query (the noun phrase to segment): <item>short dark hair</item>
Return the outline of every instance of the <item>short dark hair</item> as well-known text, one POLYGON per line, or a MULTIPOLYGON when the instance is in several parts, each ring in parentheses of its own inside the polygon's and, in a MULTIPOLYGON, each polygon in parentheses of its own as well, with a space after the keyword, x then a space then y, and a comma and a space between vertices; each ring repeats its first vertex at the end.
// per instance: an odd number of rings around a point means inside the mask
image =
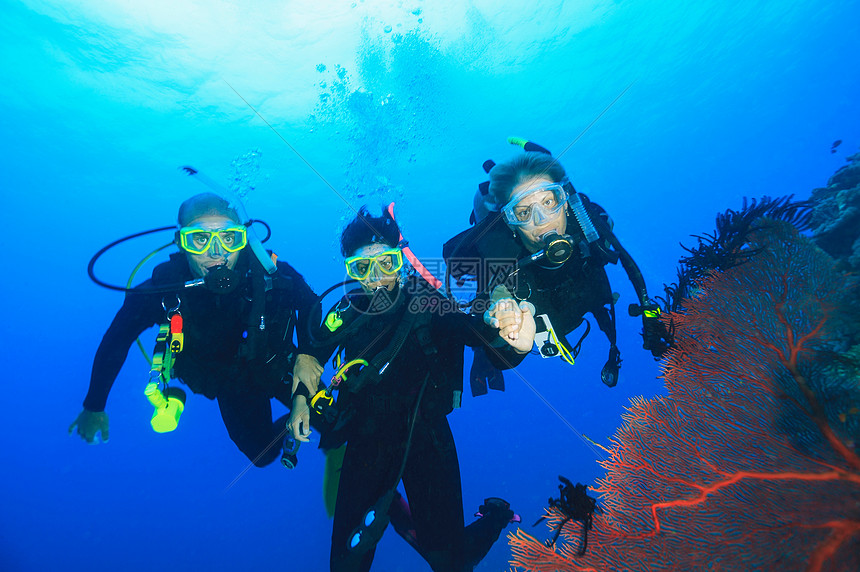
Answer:
POLYGON ((341 236, 341 252, 344 257, 350 257, 358 248, 372 244, 385 244, 391 247, 396 247, 400 240, 400 231, 398 225, 388 211, 383 209, 382 216, 376 217, 370 215, 366 206, 362 206, 356 216, 344 229, 341 236))

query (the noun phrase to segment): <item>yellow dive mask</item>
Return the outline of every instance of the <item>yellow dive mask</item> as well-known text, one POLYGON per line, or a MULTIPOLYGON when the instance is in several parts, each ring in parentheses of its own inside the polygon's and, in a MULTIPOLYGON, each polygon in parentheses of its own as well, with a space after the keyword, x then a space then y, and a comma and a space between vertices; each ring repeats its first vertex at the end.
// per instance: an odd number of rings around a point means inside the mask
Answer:
POLYGON ((378 268, 383 274, 390 275, 396 274, 403 267, 403 257, 401 249, 397 248, 391 248, 371 257, 363 256, 355 256, 347 258, 345 262, 347 273, 349 277, 360 281, 367 279, 374 267, 378 268))
POLYGON ((247 245, 247 231, 245 226, 237 226, 223 229, 206 230, 194 227, 184 227, 179 230, 180 244, 181 248, 190 253, 199 255, 208 252, 216 241, 224 251, 232 253, 237 252, 247 245))

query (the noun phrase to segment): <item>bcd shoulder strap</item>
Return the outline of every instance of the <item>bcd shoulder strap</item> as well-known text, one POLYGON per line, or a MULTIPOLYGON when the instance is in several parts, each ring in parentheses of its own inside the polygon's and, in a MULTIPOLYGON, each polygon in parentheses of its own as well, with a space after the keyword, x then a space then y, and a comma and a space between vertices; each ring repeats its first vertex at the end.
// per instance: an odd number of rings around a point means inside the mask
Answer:
POLYGON ((369 360, 368 365, 364 368, 344 386, 346 390, 352 393, 359 392, 363 386, 377 384, 381 379, 390 364, 399 354, 410 334, 415 330, 422 348, 426 354, 430 351, 436 353, 430 337, 429 326, 431 314, 424 312, 412 312, 408 311, 409 304, 403 304, 400 321, 391 339, 386 347, 369 360))

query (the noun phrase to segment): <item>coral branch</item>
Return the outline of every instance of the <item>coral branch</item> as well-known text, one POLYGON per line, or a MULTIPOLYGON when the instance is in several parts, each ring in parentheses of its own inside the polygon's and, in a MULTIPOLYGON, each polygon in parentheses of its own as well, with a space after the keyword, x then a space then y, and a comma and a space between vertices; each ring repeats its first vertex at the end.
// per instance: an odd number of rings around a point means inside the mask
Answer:
POLYGON ((613 441, 611 458, 601 463, 608 471, 595 490, 602 498, 603 514, 594 516, 586 555, 577 558, 578 530, 565 525, 554 550, 521 531, 509 537, 513 551, 512 565, 531 570, 712 570, 860 570, 860 420, 857 409, 860 398, 856 369, 832 359, 844 338, 838 318, 855 295, 849 278, 836 272, 832 261, 788 224, 773 222, 750 234, 744 249, 757 253, 739 265, 701 280, 697 298, 685 302, 683 312, 666 316, 676 327, 676 346, 668 354, 662 370, 669 396, 650 400, 634 399, 613 441))
POLYGON ((700 504, 705 501, 707 496, 717 493, 723 489, 744 479, 757 479, 773 481, 785 480, 796 481, 832 481, 844 479, 860 485, 860 474, 832 471, 827 473, 809 474, 796 472, 774 473, 758 473, 739 471, 727 476, 726 480, 702 488, 702 494, 697 497, 688 499, 668 501, 651 505, 651 511, 654 521, 654 535, 660 534, 660 524, 657 512, 660 508, 683 507, 692 507, 700 504))
POLYGON ((834 531, 829 538, 820 546, 813 553, 806 568, 807 572, 819 572, 823 570, 825 565, 851 537, 860 535, 860 521, 835 521, 833 522, 823 523, 823 527, 829 528, 834 531))

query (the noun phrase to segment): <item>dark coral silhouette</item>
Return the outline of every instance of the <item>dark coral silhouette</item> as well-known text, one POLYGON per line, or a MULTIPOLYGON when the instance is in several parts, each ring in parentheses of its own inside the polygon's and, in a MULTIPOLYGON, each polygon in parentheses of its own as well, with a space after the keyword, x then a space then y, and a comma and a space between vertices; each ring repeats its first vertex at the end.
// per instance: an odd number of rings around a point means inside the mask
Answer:
MULTIPOLYGON (((565 524, 572 521, 581 523, 581 534, 577 556, 583 556, 587 549, 588 532, 592 527, 594 513, 602 513, 602 508, 598 505, 595 499, 587 494, 587 486, 580 483, 574 484, 563 476, 559 476, 559 499, 550 497, 548 501, 550 509, 560 513, 565 517, 556 525, 554 536, 543 543, 550 548, 555 544, 565 524)), ((546 515, 539 518, 534 526, 547 519, 546 515)))
POLYGON ((803 232, 811 227, 812 205, 809 201, 792 201, 793 195, 775 198, 764 196, 760 200, 744 198, 741 210, 737 211, 730 209, 716 216, 716 231, 694 236, 698 241, 695 247, 680 246, 689 254, 679 259, 680 265, 677 271, 677 282, 664 286, 665 297, 656 297, 665 311, 679 311, 683 304, 683 300, 695 294, 701 283, 715 270, 721 271, 740 265, 757 253, 756 249, 749 248, 748 242, 751 234, 765 225, 775 221, 787 221, 803 232))
MULTIPOLYGON (((614 439, 611 458, 603 463, 608 472, 596 490, 602 497, 603 514, 595 514, 586 554, 578 557, 580 530, 576 523, 564 524, 559 542, 552 548, 521 530, 510 536, 513 566, 535 571, 614 570, 860 570, 860 458, 857 451, 860 428, 858 369, 852 361, 833 359, 844 345, 845 309, 857 295, 850 277, 835 270, 833 260, 784 221, 758 225, 737 248, 757 253, 736 266, 700 277, 695 297, 685 300, 683 310, 665 317, 675 324, 675 345, 662 366, 669 396, 653 400, 635 399, 614 439)), ((556 508, 547 510, 547 522, 552 530, 565 518, 556 508)))

